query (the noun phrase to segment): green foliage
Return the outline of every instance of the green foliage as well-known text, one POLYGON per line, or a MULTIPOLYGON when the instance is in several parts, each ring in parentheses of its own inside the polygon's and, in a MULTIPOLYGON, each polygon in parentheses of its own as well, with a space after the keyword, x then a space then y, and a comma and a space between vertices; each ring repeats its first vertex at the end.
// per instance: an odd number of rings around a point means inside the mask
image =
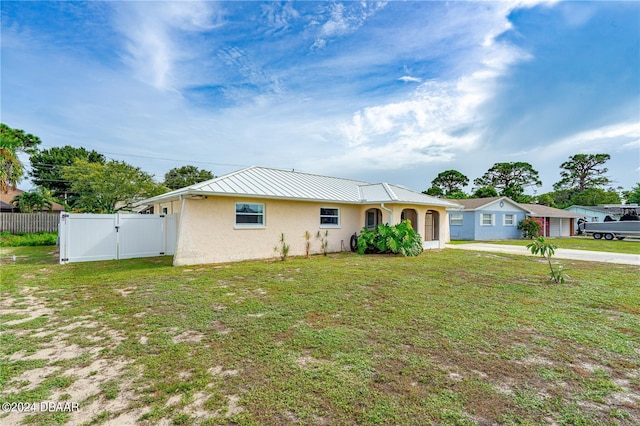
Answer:
POLYGON ((30 213, 37 211, 51 210, 52 204, 56 201, 51 194, 50 191, 42 187, 40 187, 34 190, 22 193, 16 196, 12 202, 22 213, 30 213))
POLYGON ((33 153, 30 157, 31 168, 30 175, 34 184, 49 189, 53 196, 66 202, 72 206, 79 195, 73 192, 71 188, 73 182, 63 177, 63 171, 65 167, 73 165, 76 159, 81 159, 85 160, 89 163, 105 164, 106 160, 103 155, 93 150, 89 151, 82 147, 78 148, 67 145, 63 147, 55 147, 37 152, 33 153))
POLYGON ((436 178, 432 182, 432 188, 437 188, 441 190, 446 197, 450 198, 452 194, 461 193, 464 186, 468 185, 469 181, 468 177, 456 170, 447 170, 438 174, 436 178))
POLYGON ((545 193, 537 197, 537 202, 538 204, 550 207, 556 207, 556 206, 554 198, 551 193, 545 193))
POLYGON ((564 170, 560 173, 562 179, 553 186, 555 190, 568 189, 574 189, 579 192, 583 192, 589 188, 600 188, 611 183, 610 179, 603 175, 609 170, 600 166, 607 162, 610 158, 610 154, 577 154, 570 157, 569 161, 562 163, 560 168, 564 170))
POLYGON ((139 200, 166 192, 167 188, 154 182, 152 176, 138 168, 121 161, 111 160, 104 164, 98 163, 92 163, 83 159, 76 159, 73 165, 63 168, 63 177, 72 182, 71 190, 79 195, 72 207, 74 210, 98 213, 114 213, 126 207, 139 200))
POLYGON ((529 186, 541 186, 542 182, 540 181, 538 172, 529 163, 523 162, 511 162, 507 163, 496 163, 481 177, 474 180, 474 184, 483 187, 491 187, 496 189, 501 196, 507 196, 517 201, 524 192, 524 187, 529 186))
POLYGON ((640 183, 636 183, 635 187, 628 191, 623 191, 623 195, 627 204, 640 204, 640 183))
POLYGON ((357 252, 360 254, 371 253, 390 253, 401 254, 405 256, 418 256, 423 250, 421 236, 414 231, 409 220, 405 220, 398 224, 393 226, 386 224, 381 224, 372 230, 362 229, 358 241, 358 248, 357 252))
POLYGON ((9 188, 15 189, 16 185, 21 181, 24 173, 24 166, 18 157, 19 152, 34 153, 41 141, 39 138, 31 134, 26 134, 23 130, 11 128, 4 123, 0 123, 0 192, 7 192, 9 188))
POLYGON ((564 271, 561 264, 555 270, 551 262, 551 257, 555 254, 556 246, 545 241, 545 237, 538 236, 535 240, 526 246, 530 250, 533 255, 538 255, 538 254, 547 260, 549 265, 551 280, 557 283, 565 283, 564 271))
POLYGON ((57 233, 48 233, 44 232, 36 233, 23 233, 11 234, 3 231, 0 235, 0 247, 9 247, 32 246, 38 246, 57 245, 57 233))
POLYGON ((536 220, 529 217, 524 219, 518 223, 517 229, 523 231, 523 238, 527 239, 531 239, 535 238, 539 236, 542 230, 540 223, 536 220))
POLYGON ((440 197, 444 196, 444 191, 440 188, 435 186, 431 186, 430 188, 424 191, 421 192, 424 194, 429 195, 435 197, 440 197))
POLYGON ((473 198, 482 198, 497 197, 498 193, 496 189, 492 187, 481 187, 476 189, 472 195, 473 198))
POLYGON ((284 232, 283 234, 282 232, 279 241, 279 245, 275 246, 274 247, 274 252, 278 252, 282 261, 285 261, 289 253, 290 249, 290 245, 286 243, 285 236, 284 232))
POLYGON ((163 185, 172 190, 178 189, 215 178, 211 171, 201 169, 191 165, 178 168, 174 168, 172 169, 164 175, 164 180, 163 185))
POLYGON ((604 204, 620 204, 621 202, 619 194, 614 189, 605 190, 598 188, 588 188, 583 191, 571 197, 571 205, 575 205, 594 206, 604 204))

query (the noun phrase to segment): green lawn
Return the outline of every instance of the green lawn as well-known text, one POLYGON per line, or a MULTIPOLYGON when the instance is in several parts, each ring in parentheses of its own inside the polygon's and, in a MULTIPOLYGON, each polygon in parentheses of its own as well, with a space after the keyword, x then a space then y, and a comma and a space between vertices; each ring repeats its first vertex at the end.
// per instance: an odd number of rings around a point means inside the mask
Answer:
POLYGON ((79 401, 79 412, 16 414, 0 419, 2 424, 100 424, 111 420, 118 424, 225 424, 494 424, 632 425, 640 423, 640 287, 637 267, 562 260, 570 278, 564 286, 548 282, 548 266, 538 258, 454 250, 429 251, 416 258, 377 255, 361 256, 348 253, 275 261, 255 261, 224 265, 172 267, 170 257, 58 265, 51 248, 3 248, 0 353, 0 401, 79 401))
MULTIPOLYGON (((582 250, 599 251, 632 254, 640 254, 640 239, 626 239, 621 241, 615 240, 611 241, 601 240, 596 240, 590 237, 578 236, 567 238, 546 238, 546 240, 560 248, 582 250)), ((452 241, 451 244, 466 244, 483 242, 488 243, 506 245, 528 245, 532 240, 519 239, 521 240, 480 241, 452 241)))

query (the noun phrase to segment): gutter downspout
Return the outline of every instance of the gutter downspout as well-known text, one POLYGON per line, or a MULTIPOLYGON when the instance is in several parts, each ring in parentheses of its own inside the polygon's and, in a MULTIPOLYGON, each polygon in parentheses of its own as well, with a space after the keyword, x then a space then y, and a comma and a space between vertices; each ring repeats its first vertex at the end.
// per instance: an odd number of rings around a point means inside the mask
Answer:
POLYGON ((390 217, 389 224, 392 225, 393 225, 393 210, 385 207, 384 203, 381 203, 380 205, 382 209, 387 211, 388 212, 389 212, 390 217))

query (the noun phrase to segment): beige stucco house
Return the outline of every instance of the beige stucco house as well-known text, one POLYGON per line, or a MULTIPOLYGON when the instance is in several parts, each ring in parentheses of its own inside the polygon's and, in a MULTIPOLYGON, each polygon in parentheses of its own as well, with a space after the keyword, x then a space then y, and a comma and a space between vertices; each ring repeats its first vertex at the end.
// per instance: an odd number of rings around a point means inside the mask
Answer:
POLYGON ((321 253, 320 240, 315 238, 319 231, 323 236, 328 230, 328 252, 349 251, 351 236, 365 227, 372 228, 381 223, 395 224, 405 219, 411 220, 413 227, 424 238, 424 248, 442 248, 449 241, 448 210, 462 207, 453 202, 436 198, 398 186, 384 183, 371 184, 366 182, 263 167, 250 167, 229 174, 145 200, 139 204, 154 205, 154 213, 177 214, 178 232, 174 265, 217 263, 276 257, 274 247, 278 246, 282 233, 290 247, 289 255, 305 255, 305 232, 310 233, 311 253, 321 253))

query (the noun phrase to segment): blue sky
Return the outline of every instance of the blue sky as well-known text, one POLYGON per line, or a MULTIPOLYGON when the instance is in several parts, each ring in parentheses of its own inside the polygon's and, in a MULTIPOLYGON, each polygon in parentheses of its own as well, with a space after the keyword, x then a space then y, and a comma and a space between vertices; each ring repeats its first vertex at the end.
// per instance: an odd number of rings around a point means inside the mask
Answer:
POLYGON ((457 169, 473 181, 497 162, 527 161, 539 172, 544 185, 536 193, 548 192, 559 179, 560 164, 576 153, 610 153, 609 176, 627 190, 640 180, 640 2, 540 2, 529 0, 520 2, 252 2, 95 1, 91 2, 2 1, 1 120, 8 125, 40 136, 44 147, 71 145, 96 150, 139 167, 160 179, 170 168, 192 164, 221 175, 245 166, 258 165, 403 185, 415 190, 425 190, 441 170, 457 169))

